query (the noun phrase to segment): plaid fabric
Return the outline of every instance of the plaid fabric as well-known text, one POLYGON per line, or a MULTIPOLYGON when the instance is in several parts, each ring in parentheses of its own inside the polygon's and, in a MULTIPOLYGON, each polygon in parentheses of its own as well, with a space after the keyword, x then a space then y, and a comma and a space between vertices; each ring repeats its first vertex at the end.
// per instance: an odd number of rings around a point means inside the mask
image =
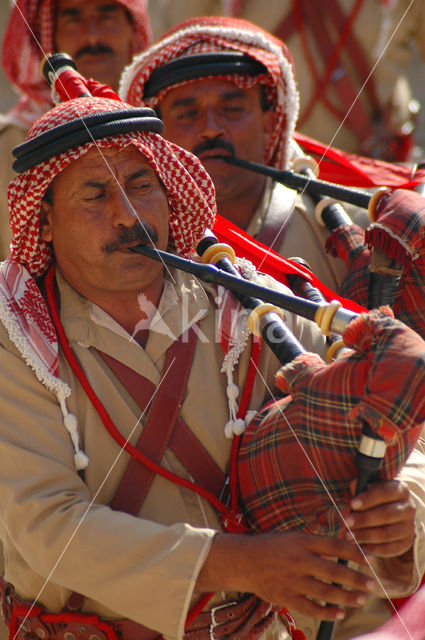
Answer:
POLYGON ((344 225, 335 230, 327 239, 325 247, 327 252, 336 257, 339 257, 347 263, 349 264, 365 249, 364 240, 364 230, 355 224, 350 225, 344 225))
MULTIPOLYGON (((35 108, 31 105, 33 101, 45 111, 51 104, 50 91, 40 72, 40 62, 44 55, 55 51, 54 36, 54 20, 56 4, 56 0, 14 0, 13 5, 3 41, 2 62, 4 72, 12 84, 23 97, 12 111, 11 119, 16 121, 21 120, 28 127, 28 116, 35 108)), ((115 0, 131 13, 135 31, 139 41, 134 53, 139 52, 151 44, 152 36, 146 0, 115 0)), ((38 117, 38 113, 30 124, 38 117)))
POLYGON ((392 479, 403 464, 419 437, 425 420, 425 343, 418 335, 398 321, 380 311, 362 314, 350 323, 342 338, 355 351, 327 366, 316 354, 303 354, 281 369, 277 376, 278 385, 292 396, 268 404, 256 417, 242 437, 238 469, 241 504, 253 532, 274 530, 283 531, 296 527, 311 532, 327 535, 339 535, 343 523, 335 505, 344 512, 350 496, 349 482, 357 476, 355 456, 364 420, 389 444, 380 474, 382 479, 392 479))
POLYGON ((341 258, 346 263, 347 267, 346 273, 342 282, 340 291, 342 296, 354 301, 366 308, 368 307, 368 297, 370 252, 365 246, 365 233, 363 229, 354 224, 350 226, 346 225, 339 228, 332 233, 327 240, 325 247, 327 252, 334 256, 341 258))
MULTIPOLYGON (((241 88, 247 88, 259 82, 265 85, 268 99, 276 113, 277 119, 274 132, 265 150, 265 161, 268 165, 283 168, 288 168, 291 155, 292 138, 299 109, 299 96, 296 88, 291 56, 283 43, 259 27, 243 20, 210 16, 185 21, 172 29, 148 50, 138 55, 124 73, 121 80, 120 93, 122 99, 136 106, 146 104, 153 107, 159 104, 170 87, 165 89, 152 98, 144 99, 144 86, 155 69, 170 61, 193 54, 231 50, 241 51, 265 65, 269 73, 253 78, 242 75, 228 75, 222 77, 231 81, 241 88)), ((181 82, 172 87, 198 81, 194 79, 181 82)))
MULTIPOLYGON (((179 147, 165 140, 157 134, 149 132, 138 132, 116 136, 85 144, 54 157, 19 175, 10 183, 8 193, 12 238, 12 258, 27 268, 31 275, 37 277, 45 273, 52 259, 50 246, 39 238, 40 209, 42 197, 55 176, 71 163, 96 146, 99 150, 113 146, 122 149, 131 144, 137 147, 150 163, 164 186, 170 207, 170 244, 182 255, 188 255, 203 235, 205 228, 212 228, 216 209, 213 183, 197 158, 179 147)), ((113 111, 132 108, 124 103, 103 98, 88 97, 60 104, 37 121, 28 133, 27 139, 32 139, 44 132, 95 112, 113 111)))
POLYGON ((343 297, 354 301, 365 308, 368 308, 369 298, 369 289, 370 273, 369 269, 370 261, 370 251, 364 247, 348 265, 346 273, 340 287, 340 292, 343 297))
POLYGON ((378 247, 389 257, 394 259, 405 268, 398 289, 393 307, 396 317, 425 337, 425 300, 423 295, 425 279, 425 202, 424 197, 415 192, 399 189, 383 198, 378 208, 377 215, 377 221, 368 227, 365 238, 369 248, 378 247))

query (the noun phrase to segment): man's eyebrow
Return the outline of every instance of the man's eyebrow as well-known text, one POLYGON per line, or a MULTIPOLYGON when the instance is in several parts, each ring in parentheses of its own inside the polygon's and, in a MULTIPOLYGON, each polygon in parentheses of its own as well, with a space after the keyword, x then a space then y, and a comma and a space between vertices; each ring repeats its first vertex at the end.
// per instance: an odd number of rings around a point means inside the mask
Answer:
POLYGON ((82 11, 82 9, 77 7, 67 7, 62 9, 58 9, 57 13, 57 17, 74 17, 79 15, 82 11))
POLYGON ((119 10, 119 6, 117 4, 113 3, 107 3, 97 6, 97 10, 104 13, 111 12, 115 12, 119 10))
MULTIPOLYGON (((114 183, 115 181, 111 179, 106 178, 105 180, 88 180, 81 184, 80 188, 103 188, 107 187, 109 183, 114 183)), ((129 181, 136 179, 142 176, 147 175, 151 172, 148 168, 144 168, 136 171, 125 177, 129 181)))
POLYGON ((81 185, 81 188, 87 188, 85 187, 92 188, 103 188, 107 185, 107 181, 102 182, 94 180, 88 180, 81 185))
POLYGON ((148 168, 145 168, 138 170, 128 176, 127 179, 128 180, 130 181, 146 175, 150 174, 150 170, 148 168))
POLYGON ((225 91, 224 92, 220 94, 220 98, 223 99, 228 99, 241 98, 243 97, 247 94, 244 90, 237 88, 234 89, 225 91))
POLYGON ((189 106, 195 103, 197 99, 190 97, 186 98, 178 98, 171 102, 171 107, 174 107, 189 106))
MULTIPOLYGON (((222 100, 229 100, 242 98, 245 96, 245 92, 240 89, 236 88, 233 90, 227 90, 220 94, 219 94, 218 98, 222 100)), ((171 107, 181 107, 190 106, 197 103, 198 98, 192 97, 183 97, 181 98, 177 98, 171 102, 171 107)))

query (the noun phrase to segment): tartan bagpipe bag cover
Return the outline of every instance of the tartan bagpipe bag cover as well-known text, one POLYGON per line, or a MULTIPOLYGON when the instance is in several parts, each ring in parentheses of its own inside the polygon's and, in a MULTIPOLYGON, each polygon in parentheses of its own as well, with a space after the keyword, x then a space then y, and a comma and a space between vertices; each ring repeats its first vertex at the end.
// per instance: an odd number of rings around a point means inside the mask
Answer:
POLYGON ((349 324, 343 335, 345 344, 354 348, 328 366, 318 356, 309 352, 297 357, 293 362, 282 367, 277 375, 277 383, 282 390, 290 395, 269 403, 258 413, 241 438, 238 463, 239 500, 251 531, 285 531, 293 528, 324 535, 339 535, 343 525, 339 510, 348 514, 348 502, 351 497, 350 482, 357 477, 356 452, 360 439, 364 420, 368 422, 374 432, 386 441, 387 447, 380 473, 381 480, 392 479, 403 465, 420 436, 425 418, 425 343, 420 336, 393 317, 389 307, 359 316, 349 324))

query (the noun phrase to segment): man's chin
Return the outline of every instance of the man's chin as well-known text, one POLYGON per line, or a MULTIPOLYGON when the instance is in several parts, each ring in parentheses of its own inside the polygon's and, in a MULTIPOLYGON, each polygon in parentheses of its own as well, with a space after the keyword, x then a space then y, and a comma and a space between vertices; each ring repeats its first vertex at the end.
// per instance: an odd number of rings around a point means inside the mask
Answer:
POLYGON ((216 192, 217 202, 219 198, 228 198, 232 197, 232 194, 240 192, 239 182, 231 177, 226 169, 227 165, 223 162, 220 167, 217 163, 209 163, 209 166, 205 165, 205 169, 213 181, 216 192))

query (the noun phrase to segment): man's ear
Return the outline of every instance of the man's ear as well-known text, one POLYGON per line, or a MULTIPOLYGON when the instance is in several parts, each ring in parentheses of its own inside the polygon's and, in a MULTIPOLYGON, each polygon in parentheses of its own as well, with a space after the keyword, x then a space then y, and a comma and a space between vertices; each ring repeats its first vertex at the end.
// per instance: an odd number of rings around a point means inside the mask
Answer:
POLYGON ((52 205, 47 202, 46 200, 42 200, 41 203, 40 226, 40 238, 46 242, 52 242, 52 229, 51 225, 52 211, 52 205))
POLYGON ((264 141, 266 145, 274 132, 276 126, 277 116, 273 109, 269 109, 263 112, 263 121, 264 141))

